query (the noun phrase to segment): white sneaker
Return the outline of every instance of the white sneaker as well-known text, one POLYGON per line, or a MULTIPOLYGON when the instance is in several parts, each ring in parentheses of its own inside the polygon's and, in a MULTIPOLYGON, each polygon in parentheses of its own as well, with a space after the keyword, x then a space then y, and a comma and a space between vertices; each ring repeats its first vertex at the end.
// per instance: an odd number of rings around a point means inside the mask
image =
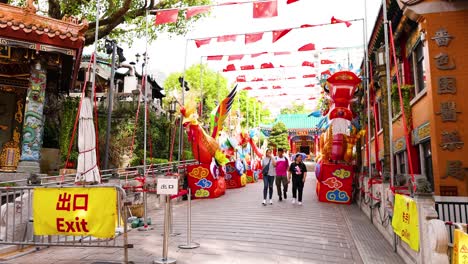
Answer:
POLYGON ((265 207, 266 205, 266 200, 264 199, 262 203, 265 207))
POLYGON ((298 202, 298 205, 302 205, 302 202, 298 202))
POLYGON ((270 203, 271 206, 273 203, 272 199, 271 198, 269 203, 270 203))
POLYGON ((296 199, 293 198, 292 200, 292 204, 295 204, 296 203, 296 199))

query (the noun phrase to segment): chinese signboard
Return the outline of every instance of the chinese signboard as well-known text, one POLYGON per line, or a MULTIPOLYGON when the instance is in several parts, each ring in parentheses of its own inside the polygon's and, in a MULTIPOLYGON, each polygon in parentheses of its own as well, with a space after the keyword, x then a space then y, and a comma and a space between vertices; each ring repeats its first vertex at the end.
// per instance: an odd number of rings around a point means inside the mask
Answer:
POLYGON ((464 233, 463 231, 459 229, 455 229, 454 232, 454 242, 453 247, 452 264, 461 264, 468 263, 468 234, 464 233))
POLYGON ((396 153, 406 150, 406 141, 404 137, 400 138, 394 142, 394 153, 396 153))
POLYGON ((394 232, 414 250, 419 252, 419 221, 418 216, 417 205, 415 201, 409 197, 404 195, 396 194, 395 196, 394 213, 392 221, 392 225, 394 232))
POLYGON ((418 144, 422 141, 429 138, 430 136, 430 126, 429 122, 427 122, 414 129, 413 131, 413 135, 412 140, 413 145, 418 144))
POLYGON ((34 191, 33 208, 34 230, 34 235, 67 235, 76 236, 85 235, 100 238, 110 238, 114 237, 117 218, 117 196, 115 188, 36 188, 34 191))
POLYGON ((172 178, 168 177, 166 178, 158 178, 157 183, 157 194, 175 195, 178 194, 178 179, 176 178, 172 178))

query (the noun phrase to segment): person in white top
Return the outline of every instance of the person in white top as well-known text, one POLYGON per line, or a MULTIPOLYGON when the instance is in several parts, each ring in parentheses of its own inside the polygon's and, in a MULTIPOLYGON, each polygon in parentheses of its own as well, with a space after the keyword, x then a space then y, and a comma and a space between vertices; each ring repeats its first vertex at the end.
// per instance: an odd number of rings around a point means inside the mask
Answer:
POLYGON ((275 179, 276 173, 276 162, 275 158, 272 154, 272 150, 267 148, 265 157, 262 160, 262 171, 264 184, 263 195, 263 205, 266 206, 267 194, 268 192, 269 194, 269 201, 270 205, 272 205, 273 185, 275 179))

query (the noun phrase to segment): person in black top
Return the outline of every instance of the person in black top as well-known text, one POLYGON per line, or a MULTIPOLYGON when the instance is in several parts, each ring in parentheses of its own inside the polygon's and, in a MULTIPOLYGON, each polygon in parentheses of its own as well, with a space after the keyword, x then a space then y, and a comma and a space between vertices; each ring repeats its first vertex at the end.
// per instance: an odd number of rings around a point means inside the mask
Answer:
POLYGON ((295 155, 294 162, 289 166, 288 181, 290 181, 291 180, 291 176, 292 174, 292 184, 293 198, 292 203, 295 204, 296 200, 297 197, 298 205, 302 205, 302 200, 303 190, 304 184, 306 179, 307 169, 305 165, 302 161, 302 155, 298 154, 295 155), (298 192, 298 197, 297 195, 298 192))

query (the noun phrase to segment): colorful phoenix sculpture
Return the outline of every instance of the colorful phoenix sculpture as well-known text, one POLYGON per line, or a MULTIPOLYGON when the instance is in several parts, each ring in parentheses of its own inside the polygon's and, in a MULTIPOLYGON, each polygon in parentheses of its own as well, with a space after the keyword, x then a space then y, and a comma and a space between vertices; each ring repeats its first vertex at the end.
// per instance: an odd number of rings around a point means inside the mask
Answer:
POLYGON ((230 161, 223 152, 215 138, 223 128, 223 124, 230 111, 236 95, 237 87, 236 86, 215 110, 212 114, 212 123, 213 129, 212 136, 208 135, 198 121, 198 115, 193 101, 189 100, 186 106, 181 108, 181 112, 184 118, 183 125, 187 133, 194 157, 201 164, 188 166, 188 183, 195 198, 216 198, 225 193, 226 186, 224 176, 225 175, 223 167, 230 161))

